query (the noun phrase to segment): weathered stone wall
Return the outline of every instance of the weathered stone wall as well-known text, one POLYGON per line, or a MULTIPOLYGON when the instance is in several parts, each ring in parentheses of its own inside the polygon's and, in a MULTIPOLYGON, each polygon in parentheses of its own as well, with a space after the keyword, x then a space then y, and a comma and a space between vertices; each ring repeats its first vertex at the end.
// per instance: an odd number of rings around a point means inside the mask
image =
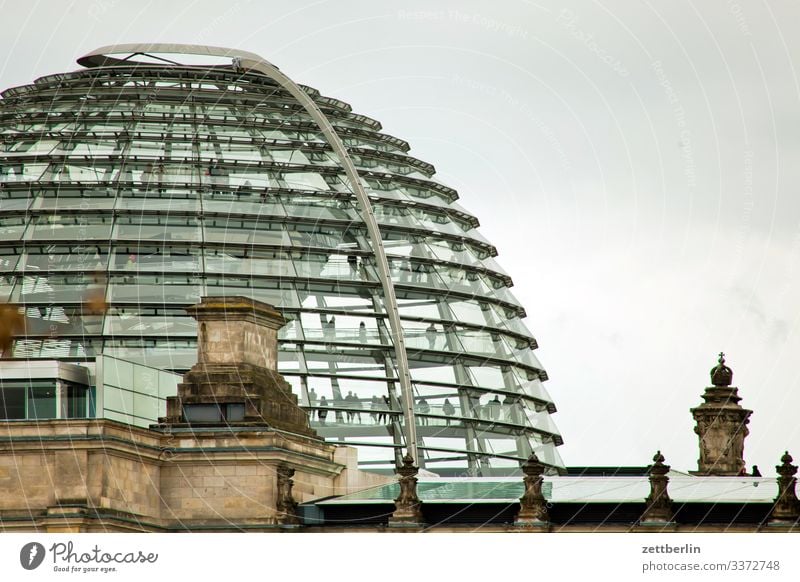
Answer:
POLYGON ((199 321, 198 340, 198 364, 247 364, 272 370, 277 370, 277 332, 285 322, 281 314, 271 305, 243 297, 204 297, 200 303, 186 310, 199 321))
POLYGON ((165 517, 170 520, 189 521, 229 521, 233 522, 250 521, 275 521, 275 467, 254 462, 214 465, 207 463, 172 463, 162 469, 161 492, 165 517))
POLYGON ((5 454, 0 455, 0 510, 27 510, 28 506, 39 507, 46 507, 55 501, 53 474, 54 454, 41 451, 21 451, 19 455, 5 454))
MULTIPOLYGON (((285 465, 296 469, 293 496, 300 503, 337 493, 343 466, 335 460, 337 447, 316 439, 268 430, 226 431, 163 433, 141 429, 106 420, 1 423, 0 430, 0 522, 3 526, 51 531, 88 531, 102 523, 105 529, 173 530, 213 527, 221 530, 252 526, 275 527, 281 516, 276 513, 278 466, 285 465)), ((355 464, 348 469, 349 481, 357 470, 355 464)), ((355 457, 344 456, 350 463, 355 457)))
POLYGON ((235 320, 225 321, 212 321, 201 322, 202 346, 198 358, 199 362, 208 364, 248 363, 255 366, 273 370, 277 368, 277 331, 248 321, 235 320))

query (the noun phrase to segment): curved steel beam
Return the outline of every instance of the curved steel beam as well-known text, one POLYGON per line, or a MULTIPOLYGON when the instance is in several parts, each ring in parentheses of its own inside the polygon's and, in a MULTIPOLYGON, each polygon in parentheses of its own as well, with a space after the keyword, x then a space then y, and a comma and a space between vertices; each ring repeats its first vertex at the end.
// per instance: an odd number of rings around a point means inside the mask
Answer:
POLYGON ((407 453, 419 464, 417 435, 413 399, 407 354, 394 289, 380 232, 372 207, 356 168, 345 147, 329 120, 309 95, 299 86, 275 66, 253 53, 231 49, 198 45, 160 44, 125 44, 101 47, 79 58, 76 62, 88 67, 147 64, 153 64, 107 56, 114 54, 144 54, 149 53, 172 54, 187 54, 231 58, 235 69, 241 72, 254 71, 264 75, 276 82, 296 99, 317 124, 331 147, 339 159, 351 188, 356 197, 376 259, 379 277, 383 290, 386 310, 394 340, 394 348, 398 375, 403 397, 407 453))

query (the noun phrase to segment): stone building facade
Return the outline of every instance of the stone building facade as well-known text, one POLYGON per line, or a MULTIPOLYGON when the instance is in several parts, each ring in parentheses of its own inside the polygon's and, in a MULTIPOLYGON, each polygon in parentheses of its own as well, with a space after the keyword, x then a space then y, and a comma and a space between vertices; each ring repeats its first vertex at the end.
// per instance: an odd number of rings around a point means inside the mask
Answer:
POLYGON ((326 443, 309 428, 307 416, 276 369, 276 332, 284 320, 271 306, 242 297, 220 301, 209 299, 190 309, 202 329, 197 364, 186 375, 177 397, 170 400, 166 418, 149 430, 107 420, 60 420, 0 422, 0 523, 5 531, 38 530, 51 532, 80 531, 256 531, 296 527, 297 516, 286 511, 288 498, 303 502, 347 493, 388 482, 388 478, 358 470, 355 450, 326 443))
POLYGON ((521 467, 524 477, 448 478, 420 474, 413 457, 406 455, 395 479, 358 470, 356 449, 324 442, 311 428, 290 387, 276 370, 276 334, 284 319, 272 306, 242 297, 206 299, 187 310, 199 321, 198 363, 187 373, 159 423, 146 429, 108 420, 9 421, 0 423, 0 527, 4 531, 80 532, 133 531, 250 531, 371 532, 471 531, 517 532, 786 532, 799 531, 800 507, 796 493, 796 467, 787 451, 780 460, 775 478, 745 473, 743 454, 749 411, 743 408, 722 354, 703 397, 705 402, 693 410, 701 452, 697 471, 687 474, 671 470, 660 450, 649 467, 546 476, 546 466, 534 455, 521 467))

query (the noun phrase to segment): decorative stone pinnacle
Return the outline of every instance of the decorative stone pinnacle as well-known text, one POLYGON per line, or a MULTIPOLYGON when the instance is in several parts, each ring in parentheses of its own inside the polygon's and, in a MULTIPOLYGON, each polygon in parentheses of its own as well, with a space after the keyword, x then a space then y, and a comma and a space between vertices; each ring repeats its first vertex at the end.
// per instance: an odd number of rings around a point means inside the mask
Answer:
POLYGON ((752 411, 743 408, 739 403, 742 399, 738 394, 738 388, 732 386, 733 372, 726 364, 725 353, 720 351, 717 364, 710 372, 712 386, 707 387, 702 395, 703 403, 691 409, 696 424, 694 430, 699 438, 699 450, 698 469, 692 473, 700 475, 725 475, 732 476, 741 474, 747 469, 744 457, 744 441, 749 432, 747 427, 752 411))
POLYGON ((667 487, 670 478, 666 476, 670 469, 670 466, 663 463, 665 458, 659 450, 653 458, 654 463, 649 469, 650 494, 645 500, 647 507, 640 520, 642 522, 671 522, 673 517, 672 506, 672 502, 668 494, 667 487))
POLYGON ((539 460, 535 453, 531 453, 530 457, 527 460, 522 466, 523 473, 526 475, 535 477, 543 474, 545 470, 544 466, 539 460))
POLYGON ((775 466, 779 475, 778 480, 778 495, 775 500, 775 504, 770 515, 770 523, 785 524, 794 524, 800 520, 800 500, 798 500, 796 493, 796 486, 797 480, 795 476, 798 470, 797 466, 791 464, 793 459, 787 450, 781 458, 782 465, 775 466))
POLYGON ((710 373, 712 385, 717 386, 730 386, 732 383, 732 372, 731 368, 725 365, 724 351, 719 353, 718 365, 711 369, 710 373))
POLYGON ((424 523, 421 509, 421 502, 417 494, 417 479, 418 469, 415 465, 414 458, 409 454, 405 454, 402 466, 397 468, 396 472, 399 476, 400 494, 395 500, 395 510, 389 520, 389 526, 420 526, 424 523))
POLYGON ((549 516, 547 508, 547 502, 542 491, 544 467, 533 452, 528 459, 522 466, 522 470, 525 475, 523 479, 525 490, 523 495, 520 499, 520 509, 515 520, 515 525, 546 525, 549 521, 549 516))

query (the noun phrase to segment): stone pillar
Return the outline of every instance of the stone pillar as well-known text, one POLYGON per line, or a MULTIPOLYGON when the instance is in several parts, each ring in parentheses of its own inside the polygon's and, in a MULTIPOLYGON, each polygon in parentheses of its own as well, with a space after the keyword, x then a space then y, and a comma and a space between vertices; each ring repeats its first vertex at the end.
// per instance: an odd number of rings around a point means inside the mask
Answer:
POLYGON ((161 426, 265 426, 316 438, 316 433, 309 427, 307 414, 298 404, 297 396, 293 394, 289 385, 277 370, 277 332, 286 322, 273 306, 247 298, 238 297, 203 297, 200 303, 186 309, 198 322, 198 361, 184 376, 176 397, 167 397, 167 414, 159 420, 161 426))
POLYGON ((667 489, 669 479, 666 474, 670 471, 670 466, 663 464, 665 458, 659 450, 653 458, 654 464, 648 469, 650 488, 650 494, 645 500, 647 506, 640 520, 641 523, 668 523, 673 520, 672 501, 669 497, 667 489))
POLYGON ((795 476, 798 470, 797 466, 790 464, 794 460, 787 450, 781 459, 782 464, 776 467, 779 476, 778 481, 778 488, 779 492, 769 519, 769 524, 783 524, 792 525, 798 522, 800 518, 800 502, 797 497, 795 488, 797 480, 795 476))
POLYGON ((292 494, 293 478, 296 470, 283 463, 277 466, 277 489, 276 496, 277 522, 283 525, 299 525, 300 521, 297 512, 297 504, 292 494))
POLYGON ((389 519, 388 526, 420 526, 424 524, 421 508, 421 502, 417 494, 417 478, 418 468, 414 465, 414 460, 408 453, 403 459, 403 463, 401 467, 397 468, 396 472, 399 476, 400 494, 395 500, 395 510, 389 519))
POLYGON ((234 364, 245 363, 272 370, 277 369, 277 331, 286 323, 281 314, 271 305, 244 297, 203 297, 200 303, 186 309, 198 322, 198 364, 234 364))
POLYGON ((698 461, 698 470, 691 473, 698 475, 741 475, 745 470, 745 462, 743 457, 744 439, 749 433, 747 426, 752 411, 744 409, 739 403, 738 388, 732 386, 732 370, 725 365, 724 353, 720 353, 718 363, 710 372, 712 385, 706 389, 703 395, 704 402, 698 407, 691 409, 696 425, 695 432, 699 437, 700 457, 698 461))
POLYGON ((547 508, 547 502, 542 491, 544 467, 533 452, 528 460, 522 465, 524 476, 523 480, 525 488, 524 494, 520 499, 520 510, 515 520, 515 525, 521 526, 532 525, 540 526, 549 524, 549 516, 547 508))

